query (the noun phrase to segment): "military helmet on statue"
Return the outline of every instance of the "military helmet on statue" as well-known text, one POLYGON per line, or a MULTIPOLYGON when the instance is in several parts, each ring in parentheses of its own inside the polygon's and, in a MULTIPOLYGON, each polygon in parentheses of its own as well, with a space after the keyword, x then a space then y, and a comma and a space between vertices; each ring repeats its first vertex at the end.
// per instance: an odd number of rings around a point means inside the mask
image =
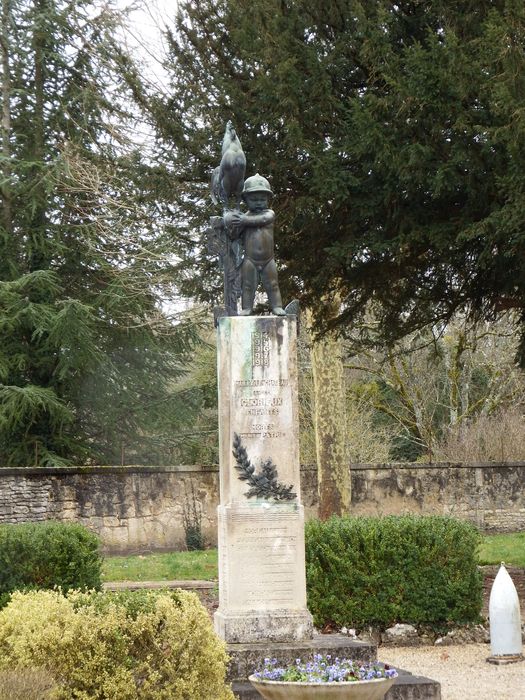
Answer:
POLYGON ((253 176, 250 177, 245 180, 243 189, 242 193, 243 199, 246 194, 258 192, 265 192, 270 195, 274 195, 271 189, 267 179, 257 173, 253 176))

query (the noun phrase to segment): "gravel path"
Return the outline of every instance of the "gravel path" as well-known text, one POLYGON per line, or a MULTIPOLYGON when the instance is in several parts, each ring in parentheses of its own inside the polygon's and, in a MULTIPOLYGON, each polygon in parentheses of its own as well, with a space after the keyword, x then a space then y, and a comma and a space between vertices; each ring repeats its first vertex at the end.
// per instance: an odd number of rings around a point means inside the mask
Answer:
POLYGON ((378 652, 379 660, 409 671, 415 675, 423 675, 439 681, 441 685, 442 700, 525 700, 525 661, 504 666, 497 666, 486 662, 486 658, 490 655, 490 646, 483 644, 468 644, 460 646, 434 647, 379 647, 378 652))

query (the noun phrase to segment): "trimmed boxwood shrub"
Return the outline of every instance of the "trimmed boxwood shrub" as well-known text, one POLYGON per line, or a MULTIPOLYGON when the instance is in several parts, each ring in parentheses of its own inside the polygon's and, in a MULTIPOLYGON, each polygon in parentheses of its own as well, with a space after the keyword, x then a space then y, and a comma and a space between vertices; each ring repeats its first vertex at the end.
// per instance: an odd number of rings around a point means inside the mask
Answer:
POLYGON ((334 517, 324 522, 313 520, 306 524, 306 567, 308 606, 318 627, 330 623, 338 626, 357 627, 375 625, 385 628, 397 622, 445 626, 450 623, 459 624, 479 621, 482 602, 482 576, 476 564, 476 550, 481 538, 473 525, 453 518, 437 516, 388 516, 384 517, 334 517))
POLYGON ((36 667, 45 669, 55 681, 54 700, 201 700, 233 700, 233 693, 225 681, 227 657, 225 644, 215 634, 208 614, 195 593, 176 590, 171 592, 139 591, 118 593, 72 592, 66 597, 56 591, 14 592, 10 602, 0 613, 0 671, 36 667))
POLYGON ((26 589, 50 589, 58 586, 65 592, 71 589, 91 589, 100 590, 102 559, 98 537, 82 525, 74 523, 47 522, 43 523, 0 524, 0 607, 6 604, 12 591, 26 589))

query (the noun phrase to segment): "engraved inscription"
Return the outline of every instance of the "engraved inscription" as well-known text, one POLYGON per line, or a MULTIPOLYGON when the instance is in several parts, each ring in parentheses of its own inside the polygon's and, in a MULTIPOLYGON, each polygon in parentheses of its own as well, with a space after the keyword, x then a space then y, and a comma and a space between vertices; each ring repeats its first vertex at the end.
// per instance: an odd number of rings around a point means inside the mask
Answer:
MULTIPOLYGON (((261 421, 271 419, 276 420, 280 418, 282 410, 286 417, 285 404, 285 399, 281 393, 289 386, 289 379, 266 379, 264 380, 236 380, 235 385, 235 400, 237 415, 243 415, 261 421)), ((288 436, 283 424, 273 423, 265 427, 257 421, 251 427, 246 426, 244 431, 238 433, 242 438, 249 439, 261 438, 266 439, 278 439, 288 436)))
POLYGON ((289 380, 281 378, 282 379, 261 379, 239 380, 235 380, 235 387, 285 387, 289 386, 289 380))
POLYGON ((271 409, 264 408, 258 408, 256 409, 250 409, 247 411, 247 415, 252 416, 279 416, 279 409, 275 408, 271 409))
POLYGON ((261 431, 254 428, 252 432, 243 432, 238 434, 242 438, 257 438, 272 439, 283 438, 287 435, 282 431, 261 431))
POLYGON ((284 608, 296 605, 300 537, 297 528, 297 520, 293 515, 288 523, 288 514, 281 514, 279 520, 273 524, 256 516, 237 524, 235 542, 231 543, 230 560, 235 561, 235 565, 243 568, 243 576, 236 580, 236 603, 242 606, 252 607, 263 601, 265 606, 284 608))
POLYGON ((252 334, 252 361, 254 367, 260 367, 269 366, 270 362, 270 336, 268 332, 258 331, 254 331, 252 334))
MULTIPOLYGON (((242 334, 232 339, 232 347, 242 342, 242 349, 236 362, 230 355, 227 364, 230 374, 227 396, 228 406, 224 413, 227 417, 229 434, 238 436, 251 458, 257 474, 262 474, 262 466, 270 460, 280 473, 280 478, 286 485, 298 479, 297 416, 295 358, 295 345, 287 343, 287 334, 278 334, 277 324, 269 323, 258 323, 242 328, 242 334)), ((229 462, 231 484, 235 501, 243 501, 246 494, 246 485, 236 483, 239 476, 235 460, 229 462)))
POLYGON ((240 407, 270 407, 281 406, 283 402, 282 397, 273 397, 269 398, 253 396, 254 397, 240 398, 240 407))

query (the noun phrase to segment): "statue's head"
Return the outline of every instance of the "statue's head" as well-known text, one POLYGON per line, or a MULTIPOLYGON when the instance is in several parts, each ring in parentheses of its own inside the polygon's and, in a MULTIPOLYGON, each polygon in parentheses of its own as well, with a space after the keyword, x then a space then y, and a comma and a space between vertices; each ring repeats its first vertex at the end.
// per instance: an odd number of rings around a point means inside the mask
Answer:
POLYGON ((252 193, 260 192, 264 192, 269 196, 273 196, 273 193, 270 187, 268 180, 257 173, 256 175, 250 177, 245 180, 243 189, 242 194, 243 199, 245 199, 245 195, 252 193))
POLYGON ((248 208, 252 213, 260 212, 268 208, 268 203, 269 197, 273 194, 267 180, 258 174, 245 180, 242 197, 248 208))

